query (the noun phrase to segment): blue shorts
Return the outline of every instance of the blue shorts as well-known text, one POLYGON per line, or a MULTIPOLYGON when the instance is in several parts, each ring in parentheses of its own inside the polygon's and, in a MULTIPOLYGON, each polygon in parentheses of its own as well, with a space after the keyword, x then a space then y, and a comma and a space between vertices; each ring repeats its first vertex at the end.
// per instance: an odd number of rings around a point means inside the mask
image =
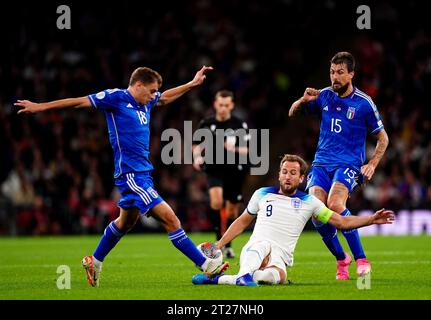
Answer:
POLYGON ((119 189, 121 197, 118 203, 118 206, 123 209, 138 208, 142 214, 146 214, 151 208, 164 201, 153 187, 153 181, 150 172, 140 172, 138 173, 127 173, 115 179, 115 184, 119 189))
POLYGON ((357 170, 353 168, 344 166, 340 167, 334 167, 312 166, 310 171, 307 177, 307 181, 306 190, 307 190, 313 186, 318 186, 324 189, 328 194, 333 183, 337 181, 343 184, 347 187, 349 193, 353 192, 355 188, 362 184, 363 180, 363 175, 357 170))

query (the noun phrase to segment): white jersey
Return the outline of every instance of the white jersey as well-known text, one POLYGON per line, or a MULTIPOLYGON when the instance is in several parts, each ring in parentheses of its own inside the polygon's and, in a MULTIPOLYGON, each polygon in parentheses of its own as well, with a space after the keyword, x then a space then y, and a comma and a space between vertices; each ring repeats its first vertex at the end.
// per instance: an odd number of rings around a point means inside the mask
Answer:
POLYGON ((279 188, 275 187, 265 187, 255 191, 247 207, 248 214, 257 215, 255 226, 249 242, 264 240, 271 242, 281 248, 286 265, 291 266, 293 263, 293 254, 300 235, 307 222, 312 216, 318 220, 327 223, 332 213, 321 201, 314 196, 298 190, 293 196, 287 196, 279 193, 279 188))

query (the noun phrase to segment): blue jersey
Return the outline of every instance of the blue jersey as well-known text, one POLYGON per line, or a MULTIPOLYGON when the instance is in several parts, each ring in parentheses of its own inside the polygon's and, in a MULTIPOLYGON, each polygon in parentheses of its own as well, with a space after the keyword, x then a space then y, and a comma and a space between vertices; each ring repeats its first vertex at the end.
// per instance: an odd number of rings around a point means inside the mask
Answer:
POLYGON ((127 90, 123 89, 109 89, 88 96, 92 106, 96 109, 103 110, 105 114, 109 133, 109 138, 113 151, 115 168, 114 177, 116 178, 130 172, 146 172, 154 169, 149 159, 150 153, 150 129, 149 125, 150 119, 150 111, 155 106, 161 95, 158 91, 155 98, 147 104, 143 106, 139 104, 127 90))
POLYGON ((305 111, 318 115, 321 119, 320 128, 320 135, 313 165, 320 166, 352 166, 358 170, 364 163, 366 159, 366 155, 365 151, 367 132, 375 134, 384 129, 378 110, 370 97, 361 91, 354 87, 352 92, 348 97, 341 98, 333 91, 330 86, 321 90, 317 99, 311 102, 305 107, 305 111))

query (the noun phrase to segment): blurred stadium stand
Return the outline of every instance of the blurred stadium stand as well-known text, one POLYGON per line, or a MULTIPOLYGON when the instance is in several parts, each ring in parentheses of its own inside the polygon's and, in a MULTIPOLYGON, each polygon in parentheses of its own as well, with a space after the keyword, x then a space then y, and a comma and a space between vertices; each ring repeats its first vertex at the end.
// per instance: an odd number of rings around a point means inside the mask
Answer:
MULTIPOLYGON (((72 30, 57 30, 56 4, 44 3, 17 4, 1 12, 0 109, 0 235, 100 233, 108 222, 116 217, 118 193, 113 187, 113 164, 104 115, 90 110, 71 110, 33 115, 18 116, 12 103, 19 99, 44 101, 84 95, 108 88, 127 87, 129 74, 138 66, 148 66, 159 71, 164 79, 163 90, 188 81, 203 63, 215 67, 204 85, 182 97, 172 105, 152 112, 151 147, 155 184, 163 198, 173 207, 186 229, 193 231, 211 228, 206 216, 208 202, 205 176, 193 170, 191 165, 165 166, 160 159, 162 131, 167 128, 183 129, 184 120, 192 120, 195 128, 200 119, 212 112, 212 97, 217 90, 224 88, 235 91, 237 104, 235 112, 247 120, 252 128, 270 128, 271 171, 266 175, 250 177, 244 188, 246 202, 255 188, 275 183, 280 155, 287 153, 301 154, 310 164, 314 155, 319 129, 317 120, 306 118, 289 120, 286 113, 292 102, 302 95, 306 85, 321 88, 329 85, 329 60, 336 51, 351 51, 359 62, 354 84, 372 97, 380 111, 390 139, 390 145, 371 183, 351 196, 348 206, 355 212, 383 207, 412 214, 412 210, 425 210, 431 220, 431 195, 431 113, 429 94, 431 90, 431 33, 426 2, 412 1, 401 2, 375 1, 371 4, 372 30, 357 30, 357 5, 335 0, 312 3, 304 1, 202 1, 170 2, 121 1, 114 6, 100 2, 69 2, 72 14, 72 30)), ((370 136, 368 151, 373 150, 375 140, 370 136)), ((149 230, 159 228, 148 223, 149 230)), ((426 230, 431 234, 431 222, 426 230)))

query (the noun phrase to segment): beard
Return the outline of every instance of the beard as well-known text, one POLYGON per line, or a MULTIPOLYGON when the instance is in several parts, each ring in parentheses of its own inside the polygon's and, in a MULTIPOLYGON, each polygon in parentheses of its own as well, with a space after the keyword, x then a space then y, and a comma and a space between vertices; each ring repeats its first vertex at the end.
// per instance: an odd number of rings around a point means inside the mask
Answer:
POLYGON ((294 193, 297 187, 292 185, 286 188, 283 184, 280 184, 280 188, 283 194, 288 195, 290 195, 294 193))
POLYGON ((349 83, 348 83, 343 86, 338 87, 337 89, 333 87, 335 86, 333 85, 332 84, 332 88, 339 96, 344 94, 348 89, 349 87, 349 83))

